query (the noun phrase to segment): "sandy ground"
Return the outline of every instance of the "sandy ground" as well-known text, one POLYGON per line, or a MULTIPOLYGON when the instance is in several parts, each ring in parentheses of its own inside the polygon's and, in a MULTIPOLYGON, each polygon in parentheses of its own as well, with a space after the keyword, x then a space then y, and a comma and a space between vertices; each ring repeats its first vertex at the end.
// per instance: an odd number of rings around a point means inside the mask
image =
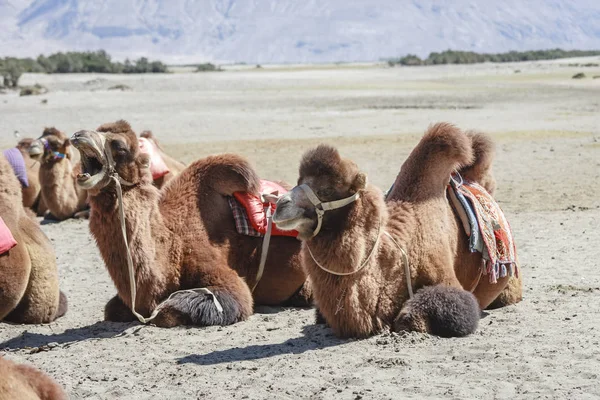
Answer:
POLYGON ((523 303, 486 313, 476 334, 462 339, 444 339, 418 334, 385 334, 361 341, 337 340, 326 327, 313 325, 313 310, 263 308, 246 322, 226 327, 164 329, 103 322, 103 306, 115 291, 84 220, 42 225, 56 247, 61 285, 71 301, 68 315, 49 325, 35 326, 0 324, 0 354, 17 361, 31 363, 50 374, 67 389, 72 398, 107 399, 199 398, 276 399, 521 398, 600 398, 600 345, 600 261, 600 80, 600 67, 571 67, 564 61, 497 65, 390 68, 369 65, 247 69, 201 74, 179 73, 159 76, 25 75, 22 84, 40 83, 51 89, 47 95, 34 97, 0 95, 0 145, 4 148, 14 145, 14 130, 25 136, 39 136, 44 125, 54 125, 69 133, 120 118, 128 119, 136 130, 152 129, 171 153, 186 162, 220 151, 238 152, 250 158, 264 177, 295 182, 299 157, 304 150, 319 142, 334 143, 343 154, 354 159, 375 184, 387 189, 407 154, 430 122, 451 121, 464 128, 485 130, 499 143, 495 169, 498 182, 498 198, 512 224, 518 242, 526 289, 523 303), (116 84, 127 84, 132 91, 106 90, 116 84), (570 79, 576 72, 585 72, 586 79, 570 79))

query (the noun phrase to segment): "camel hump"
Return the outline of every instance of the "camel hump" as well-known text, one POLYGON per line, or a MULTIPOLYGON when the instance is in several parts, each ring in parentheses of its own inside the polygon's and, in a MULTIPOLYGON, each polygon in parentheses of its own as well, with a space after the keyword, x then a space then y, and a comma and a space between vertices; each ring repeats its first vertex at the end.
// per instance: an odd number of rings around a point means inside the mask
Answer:
POLYGON ((234 192, 246 192, 258 194, 261 186, 259 177, 251 165, 248 160, 238 155, 232 154, 220 154, 222 155, 210 156, 197 162, 191 168, 195 169, 202 184, 206 184, 218 193, 225 196, 232 196, 234 192))
POLYGON ((492 165, 495 153, 495 146, 490 136, 481 132, 473 131, 468 131, 467 136, 471 139, 471 143, 474 155, 474 161, 468 165, 464 166, 459 172, 466 179, 477 182, 486 188, 487 191, 493 194, 495 187, 495 181, 492 174, 492 165))
POLYGON ((446 187, 452 173, 462 167, 473 163, 474 155, 471 138, 458 128, 450 123, 438 123, 431 126, 403 164, 393 187, 388 195, 387 200, 398 200, 415 201, 437 196, 445 196, 446 187))

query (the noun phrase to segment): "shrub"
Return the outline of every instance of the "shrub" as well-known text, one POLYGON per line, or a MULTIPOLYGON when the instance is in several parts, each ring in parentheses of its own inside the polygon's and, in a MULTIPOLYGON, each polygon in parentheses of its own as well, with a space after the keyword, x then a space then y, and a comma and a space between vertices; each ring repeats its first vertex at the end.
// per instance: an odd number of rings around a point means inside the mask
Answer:
POLYGON ((581 79, 585 78, 585 74, 580 72, 581 73, 578 73, 572 76, 572 79, 581 79))
POLYGON ((36 83, 35 85, 22 87, 20 92, 20 96, 39 95, 44 94, 48 92, 47 88, 41 85, 36 83))
POLYGON ((223 70, 219 67, 218 67, 211 63, 203 63, 205 64, 201 64, 197 65, 196 72, 206 72, 217 71, 221 71, 223 70))

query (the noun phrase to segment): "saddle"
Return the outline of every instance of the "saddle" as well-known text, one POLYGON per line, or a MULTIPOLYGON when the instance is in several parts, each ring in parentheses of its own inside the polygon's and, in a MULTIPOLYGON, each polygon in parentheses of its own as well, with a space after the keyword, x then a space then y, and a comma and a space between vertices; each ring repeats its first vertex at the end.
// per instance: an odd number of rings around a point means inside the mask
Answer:
POLYGON ((23 156, 18 148, 14 147, 15 148, 8 149, 3 152, 4 156, 11 166, 15 174, 22 186, 25 188, 29 187, 25 161, 23 156))
POLYGON ((170 172, 169 168, 168 168, 159 152, 154 143, 149 140, 145 138, 139 138, 139 148, 141 153, 148 154, 150 157, 150 171, 154 180, 158 179, 170 172))

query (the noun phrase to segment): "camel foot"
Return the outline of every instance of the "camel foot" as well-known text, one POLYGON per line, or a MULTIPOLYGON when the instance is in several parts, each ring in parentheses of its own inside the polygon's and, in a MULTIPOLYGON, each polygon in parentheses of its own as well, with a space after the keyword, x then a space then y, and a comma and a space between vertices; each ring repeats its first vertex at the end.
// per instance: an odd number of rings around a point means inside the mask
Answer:
POLYGON ((114 296, 113 298, 109 300, 105 307, 104 312, 104 317, 105 321, 118 322, 129 322, 133 321, 137 319, 130 310, 123 302, 118 296, 114 296))
POLYGON ((327 322, 325 318, 322 314, 318 308, 316 308, 315 311, 315 323, 319 325, 320 324, 327 324, 327 322))
POLYGON ((244 304, 234 295, 224 288, 218 287, 207 287, 213 294, 200 293, 194 292, 182 292, 175 295, 170 299, 164 303, 163 309, 159 313, 153 323, 159 326, 169 327, 182 324, 188 324, 200 326, 225 325, 229 325, 246 319, 252 312, 252 304, 244 304), (214 298, 221 304, 222 312, 217 308, 214 298))
POLYGON ((406 330, 424 332, 443 337, 461 337, 471 334, 476 330, 480 316, 480 310, 476 298, 470 293, 462 289, 441 285, 422 288, 416 292, 413 298, 405 303, 400 313, 394 322, 394 328, 395 332, 406 330))
POLYGON ((504 289, 500 294, 486 309, 494 309, 499 308, 518 303, 522 300, 522 274, 519 274, 519 278, 513 277, 515 276, 510 277, 508 283, 504 289))
POLYGON ((294 307, 312 307, 312 289, 308 280, 288 299, 284 302, 283 306, 294 307))
POLYGON ((68 301, 66 296, 63 291, 59 291, 59 306, 57 311, 56 318, 59 318, 65 315, 68 309, 68 301))
POLYGON ((89 219, 90 214, 90 210, 88 209, 86 210, 80 211, 75 213, 73 217, 77 219, 89 219))

